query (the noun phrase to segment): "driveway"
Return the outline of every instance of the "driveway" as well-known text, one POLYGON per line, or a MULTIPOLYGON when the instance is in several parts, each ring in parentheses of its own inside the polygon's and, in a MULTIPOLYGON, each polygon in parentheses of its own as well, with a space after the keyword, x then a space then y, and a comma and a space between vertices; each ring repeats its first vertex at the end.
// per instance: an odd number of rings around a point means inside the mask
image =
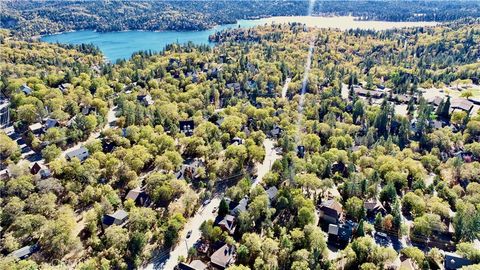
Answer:
POLYGON ((263 143, 265 150, 265 157, 263 162, 257 166, 257 176, 254 181, 252 185, 252 188, 256 186, 271 169, 274 162, 276 160, 281 158, 281 155, 277 154, 277 153, 274 147, 275 141, 271 139, 267 138, 268 139, 265 139, 263 143))
MULTIPOLYGON (((201 237, 200 226, 204 221, 210 220, 214 220, 218 213, 212 213, 214 207, 218 207, 221 199, 219 197, 215 197, 206 205, 201 207, 197 212, 194 217, 189 219, 183 230, 180 234, 179 241, 172 251, 170 252, 169 256, 157 256, 153 258, 151 262, 144 268, 149 270, 154 269, 162 269, 169 270, 173 269, 178 263, 178 257, 181 256, 187 257, 188 251, 201 237), (187 240, 186 236, 188 231, 192 231, 191 235, 187 240)), ((166 255, 162 252, 160 252, 161 255, 166 255)))

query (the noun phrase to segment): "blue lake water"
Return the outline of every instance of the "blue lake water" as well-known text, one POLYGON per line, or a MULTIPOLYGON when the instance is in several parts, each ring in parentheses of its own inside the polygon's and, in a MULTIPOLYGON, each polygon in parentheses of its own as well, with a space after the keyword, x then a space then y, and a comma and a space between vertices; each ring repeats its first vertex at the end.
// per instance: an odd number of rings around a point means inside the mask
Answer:
POLYGON ((265 23, 259 20, 241 20, 236 24, 230 24, 218 26, 208 30, 200 31, 161 31, 157 32, 151 31, 134 31, 112 32, 79 31, 73 32, 69 32, 51 35, 41 37, 41 41, 52 43, 77 44, 93 44, 99 47, 107 59, 114 62, 118 59, 129 59, 134 52, 145 50, 160 51, 168 44, 177 43, 186 43, 190 41, 196 44, 209 44, 208 37, 218 31, 231 28, 240 27, 252 27, 265 23))
POLYGON ((93 44, 99 47, 107 59, 113 62, 119 59, 129 59, 134 52, 150 50, 158 52, 165 48, 166 44, 177 43, 186 43, 190 41, 196 44, 209 44, 208 37, 217 31, 230 28, 243 27, 253 27, 266 24, 275 23, 279 23, 300 22, 312 27, 329 28, 336 28, 342 30, 355 28, 381 30, 403 27, 432 26, 438 24, 434 22, 393 22, 371 21, 359 21, 350 16, 327 17, 311 16, 285 16, 283 17, 274 17, 251 20, 239 20, 237 24, 230 24, 218 26, 208 30, 200 31, 158 31, 160 32, 149 31, 104 32, 86 31, 69 32, 41 37, 41 41, 52 43, 77 44, 93 44))

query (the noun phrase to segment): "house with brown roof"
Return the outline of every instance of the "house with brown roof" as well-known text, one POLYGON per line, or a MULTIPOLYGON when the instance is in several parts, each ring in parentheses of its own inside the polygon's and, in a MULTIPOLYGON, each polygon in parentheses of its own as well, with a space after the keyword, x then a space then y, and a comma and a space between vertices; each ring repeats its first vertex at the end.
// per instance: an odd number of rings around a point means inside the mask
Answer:
POLYGON ((194 260, 188 264, 186 263, 181 262, 177 265, 176 269, 181 270, 203 270, 207 269, 207 265, 201 261, 199 260, 194 260))
POLYGON ((370 97, 378 99, 382 98, 384 95, 384 93, 380 91, 374 90, 367 90, 360 87, 355 87, 354 90, 355 94, 360 95, 358 96, 370 97))
POLYGON ((319 215, 320 213, 320 219, 324 222, 331 224, 336 224, 341 220, 343 219, 343 208, 341 204, 335 200, 334 199, 330 199, 321 203, 320 208, 319 215))
POLYGON ((222 228, 222 230, 226 231, 227 232, 231 235, 234 233, 236 227, 235 224, 235 217, 227 214, 223 219, 218 222, 217 225, 222 228))
POLYGON ((213 253, 210 258, 210 261, 213 266, 221 269, 225 269, 226 268, 235 262, 236 257, 236 253, 235 246, 226 244, 220 248, 213 253))
POLYGON ((364 207, 368 216, 373 217, 374 217, 379 213, 383 216, 385 216, 387 212, 386 210, 380 201, 375 198, 374 198, 364 202, 364 207))

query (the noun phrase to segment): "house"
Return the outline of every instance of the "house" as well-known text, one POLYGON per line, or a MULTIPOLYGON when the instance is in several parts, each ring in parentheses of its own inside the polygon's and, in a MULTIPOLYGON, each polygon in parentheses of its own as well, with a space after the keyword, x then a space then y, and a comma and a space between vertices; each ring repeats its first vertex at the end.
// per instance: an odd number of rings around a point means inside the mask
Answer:
POLYGON ((443 100, 444 99, 438 96, 434 96, 436 97, 430 98, 427 100, 428 103, 437 107, 442 103, 443 100))
POLYGON ((74 158, 76 158, 80 160, 81 162, 85 160, 89 157, 89 153, 88 149, 84 147, 79 147, 81 148, 66 153, 66 158, 69 162, 70 161, 74 158))
POLYGON ((193 135, 194 125, 194 121, 192 120, 184 120, 179 122, 179 126, 180 132, 186 135, 186 136, 190 136, 193 135))
POLYGON ((328 231, 328 242, 334 245, 342 248, 346 247, 351 240, 353 236, 353 226, 352 226, 348 224, 329 224, 328 231))
POLYGON ((387 213, 386 209, 384 207, 380 201, 375 198, 364 202, 364 207, 368 216, 370 217, 374 217, 379 213, 383 216, 385 216, 387 213))
POLYGON ((29 95, 32 94, 33 90, 25 84, 23 84, 19 89, 19 91, 23 92, 25 95, 29 95))
POLYGON ((69 83, 64 83, 60 85, 59 84, 58 88, 62 93, 66 93, 68 90, 72 85, 69 83))
POLYGON ((88 115, 92 113, 96 113, 96 108, 94 107, 89 106, 91 105, 81 105, 81 113, 84 115, 88 115))
POLYGON ((65 126, 70 127, 76 122, 76 120, 77 116, 75 115, 66 122, 65 126))
POLYGON ((113 225, 117 225, 120 226, 124 224, 127 221, 128 217, 128 213, 125 211, 121 209, 118 210, 112 214, 107 214, 103 216, 102 222, 105 228, 106 227, 113 225))
POLYGON ((281 135, 283 131, 284 130, 280 127, 276 125, 275 125, 271 131, 270 130, 270 135, 275 138, 279 138, 281 135))
POLYGON ((3 128, 9 125, 10 121, 10 109, 9 111, 10 104, 9 100, 2 98, 0 98, 0 128, 3 128))
POLYGON ((143 105, 147 107, 154 104, 154 102, 152 98, 149 94, 145 94, 147 95, 139 95, 137 96, 137 100, 143 104, 143 105))
POLYGON ((243 139, 238 137, 234 137, 231 141, 231 145, 232 144, 240 145, 243 144, 244 140, 243 139))
POLYGON ((234 83, 230 83, 226 84, 226 87, 234 90, 234 93, 239 93, 241 89, 241 87, 240 83, 236 82, 234 83))
POLYGON ((43 168, 39 171, 41 179, 45 179, 50 177, 51 176, 51 172, 50 169, 47 168, 43 168))
POLYGON ((466 112, 469 113, 473 107, 474 105, 472 102, 466 99, 460 98, 455 98, 457 99, 452 99, 450 109, 450 113, 452 113, 457 110, 461 110, 466 112))
POLYGON ((31 124, 28 128, 29 131, 35 135, 38 135, 43 134, 44 130, 43 131, 43 127, 41 123, 34 123, 36 124, 31 124))
POLYGON ((338 202, 332 199, 331 199, 321 203, 320 208, 320 219, 327 223, 331 224, 335 224, 339 223, 339 221, 343 219, 343 209, 342 205, 338 202))
POLYGON ((210 261, 212 265, 221 269, 224 269, 235 262, 236 254, 235 250, 235 246, 226 244, 220 248, 213 253, 210 258, 210 261))
POLYGON ((399 103, 409 103, 411 99, 416 99, 413 97, 408 95, 402 94, 393 94, 391 98, 393 100, 399 103))
POLYGON ((30 169, 30 173, 33 175, 35 175, 42 169, 41 165, 37 162, 35 162, 30 169))
POLYGON ((370 97, 378 99, 382 98, 384 95, 384 93, 380 91, 372 90, 367 90, 357 86, 358 87, 354 87, 354 90, 355 94, 360 95, 358 96, 370 97))
POLYGON ((454 270, 459 269, 465 266, 471 265, 474 263, 470 260, 465 258, 457 254, 453 253, 445 253, 444 262, 444 264, 445 270, 454 270))
POLYGON ((201 261, 199 260, 194 260, 188 264, 182 262, 177 265, 176 269, 181 270, 203 270, 207 269, 207 265, 201 261))
POLYGON ((196 159, 191 159, 185 161, 181 168, 176 174, 177 179, 182 179, 195 180, 193 181, 199 180, 201 176, 200 173, 200 168, 204 168, 205 166, 204 162, 202 160, 196 159))
POLYGON ((46 132, 48 129, 59 126, 59 124, 58 120, 54 119, 52 119, 48 118, 50 119, 46 119, 44 124, 43 126, 43 130, 46 132))
POLYGON ((222 230, 226 231, 227 232, 231 235, 234 233, 236 227, 235 224, 235 217, 227 214, 227 215, 217 223, 218 226, 222 228, 222 230))
POLYGON ((476 105, 480 105, 480 98, 469 97, 468 100, 474 104, 476 105))
POLYGON ((130 199, 135 202, 136 205, 145 206, 149 204, 150 202, 151 201, 149 196, 142 188, 138 187, 129 191, 125 198, 125 200, 130 199))
POLYGON ((248 202, 248 198, 246 197, 239 201, 238 205, 235 206, 230 212, 231 215, 237 216, 242 212, 246 211, 248 202))
POLYGON ((410 258, 404 259, 406 260, 401 261, 399 269, 402 270, 415 270, 419 269, 416 265, 416 263, 410 258))
POLYGON ((278 189, 274 186, 271 187, 266 190, 266 192, 270 201, 274 200, 276 197, 278 193, 278 189))
POLYGON ((9 254, 9 256, 12 256, 20 260, 26 259, 27 258, 31 256, 31 255, 39 250, 39 246, 36 244, 34 245, 26 246, 19 249, 9 254))

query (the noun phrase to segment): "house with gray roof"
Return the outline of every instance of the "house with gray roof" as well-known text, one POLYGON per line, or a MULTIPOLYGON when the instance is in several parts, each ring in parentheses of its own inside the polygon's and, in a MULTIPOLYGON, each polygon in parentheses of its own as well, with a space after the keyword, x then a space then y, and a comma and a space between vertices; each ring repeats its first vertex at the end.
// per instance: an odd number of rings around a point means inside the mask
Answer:
POLYGON ((465 111, 465 112, 469 113, 472 109, 474 105, 472 102, 466 99, 462 98, 454 98, 456 99, 452 99, 450 107, 450 113, 452 113, 457 110, 465 111))
POLYGON ((231 210, 231 214, 234 216, 238 216, 241 212, 243 212, 247 210, 248 198, 246 197, 242 199, 241 199, 237 206, 236 206, 231 210))
POLYGON ((69 162, 70 161, 74 158, 76 158, 80 160, 81 162, 85 160, 89 157, 89 153, 88 149, 82 146, 78 149, 66 153, 66 158, 69 162))
POLYGON ((113 225, 117 225, 120 226, 124 224, 127 221, 128 217, 128 213, 122 209, 120 209, 118 210, 112 214, 107 214, 103 216, 102 221, 102 222, 105 228, 106 227, 113 225))
POLYGON ((11 256, 12 256, 20 260, 26 259, 27 258, 31 256, 31 255, 39 250, 39 246, 36 244, 34 245, 26 246, 14 251, 8 255, 11 256))
POLYGON ((19 91, 23 92, 25 95, 29 95, 32 94, 33 90, 28 86, 25 84, 23 84, 19 89, 19 91))
POLYGON ((276 197, 278 193, 278 189, 274 186, 271 187, 266 190, 266 192, 270 201, 274 200, 276 197))

